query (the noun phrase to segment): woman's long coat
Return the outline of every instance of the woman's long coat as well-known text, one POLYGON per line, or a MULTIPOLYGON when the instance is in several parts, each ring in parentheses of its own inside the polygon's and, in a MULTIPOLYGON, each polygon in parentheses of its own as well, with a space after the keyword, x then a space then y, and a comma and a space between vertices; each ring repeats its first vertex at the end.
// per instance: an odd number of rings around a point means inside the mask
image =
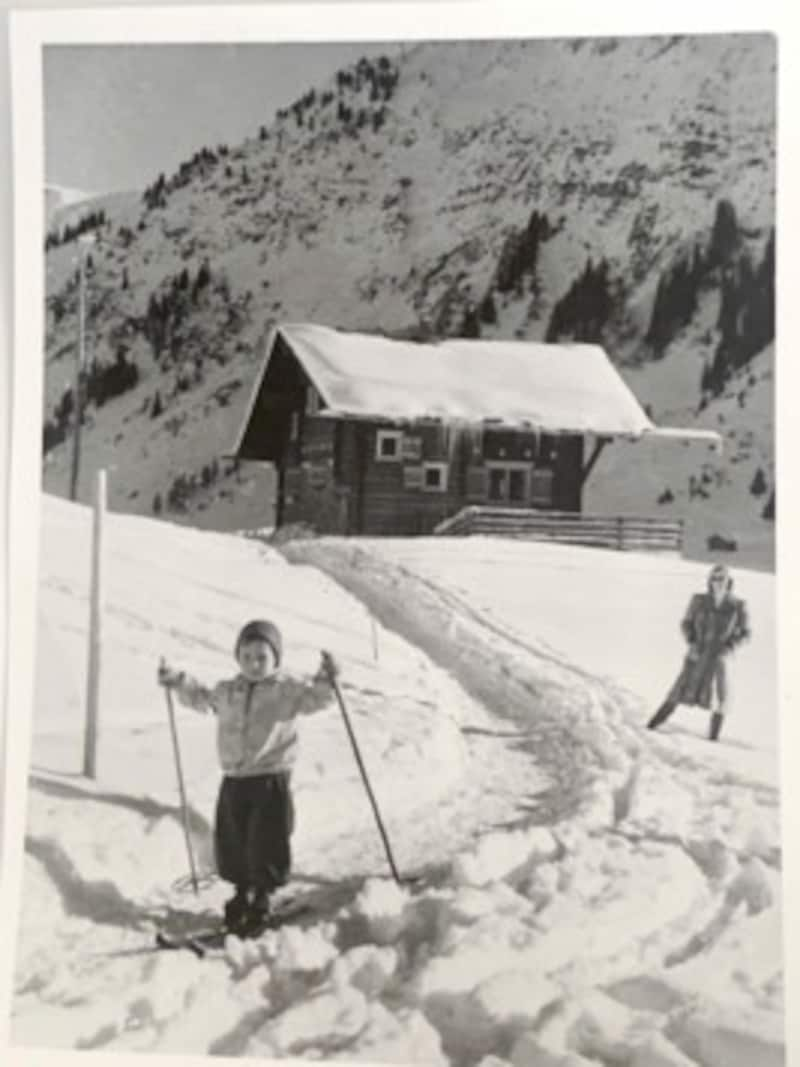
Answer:
POLYGON ((690 645, 681 670, 667 698, 670 703, 694 705, 724 713, 728 710, 730 691, 726 660, 727 655, 750 635, 749 624, 745 603, 728 592, 717 607, 710 592, 693 595, 680 627, 690 645))

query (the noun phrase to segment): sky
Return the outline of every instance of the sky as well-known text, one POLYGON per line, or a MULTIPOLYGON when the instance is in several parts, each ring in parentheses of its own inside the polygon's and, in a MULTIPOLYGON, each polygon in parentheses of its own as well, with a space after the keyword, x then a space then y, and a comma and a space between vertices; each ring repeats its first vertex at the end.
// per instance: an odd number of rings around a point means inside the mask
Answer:
POLYGON ((272 120, 277 109, 291 103, 310 88, 322 84, 338 70, 365 55, 390 51, 391 45, 358 43, 143 45, 49 45, 44 48, 45 171, 47 183, 97 193, 143 188, 163 172, 170 173, 202 146, 214 147, 218 143, 236 144, 272 120))

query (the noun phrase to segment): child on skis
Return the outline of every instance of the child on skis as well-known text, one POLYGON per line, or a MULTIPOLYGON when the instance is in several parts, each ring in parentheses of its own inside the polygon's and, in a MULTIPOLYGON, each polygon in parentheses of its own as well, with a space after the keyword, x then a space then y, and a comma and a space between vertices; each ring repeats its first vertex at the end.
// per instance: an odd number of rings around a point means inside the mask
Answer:
POLYGON ((217 717, 217 748, 223 776, 217 801, 214 840, 216 864, 220 877, 234 885, 236 891, 224 908, 226 926, 243 934, 256 929, 268 918, 270 893, 288 881, 291 865, 290 839, 294 824, 294 809, 289 780, 298 749, 296 716, 320 708, 331 694, 325 679, 338 673, 338 666, 329 652, 323 652, 318 673, 311 682, 302 683, 278 672, 282 654, 282 636, 276 625, 266 620, 253 620, 241 628, 233 652, 240 669, 236 676, 209 689, 181 671, 173 670, 162 660, 158 673, 158 683, 175 690, 181 703, 202 712, 213 711, 217 717))
POLYGON ((718 564, 711 568, 707 580, 707 592, 693 594, 680 627, 689 646, 681 671, 663 702, 647 725, 649 729, 656 729, 672 715, 678 704, 696 705, 712 710, 709 739, 716 741, 719 737, 730 698, 730 681, 727 661, 731 653, 751 635, 746 603, 733 595, 733 579, 726 566, 718 564))

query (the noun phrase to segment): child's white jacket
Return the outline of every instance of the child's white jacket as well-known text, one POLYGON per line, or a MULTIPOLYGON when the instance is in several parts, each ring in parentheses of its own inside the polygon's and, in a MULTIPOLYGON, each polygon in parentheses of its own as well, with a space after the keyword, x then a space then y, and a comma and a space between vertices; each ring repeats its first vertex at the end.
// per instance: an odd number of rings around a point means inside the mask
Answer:
POLYGON ((184 674, 175 688, 181 703, 202 712, 213 711, 217 717, 217 745, 221 768, 226 776, 243 777, 289 771, 295 762, 298 742, 296 724, 297 715, 311 712, 322 706, 330 696, 330 690, 322 678, 303 682, 281 674, 275 674, 260 682, 250 682, 240 674, 233 679, 220 682, 211 690, 184 674))

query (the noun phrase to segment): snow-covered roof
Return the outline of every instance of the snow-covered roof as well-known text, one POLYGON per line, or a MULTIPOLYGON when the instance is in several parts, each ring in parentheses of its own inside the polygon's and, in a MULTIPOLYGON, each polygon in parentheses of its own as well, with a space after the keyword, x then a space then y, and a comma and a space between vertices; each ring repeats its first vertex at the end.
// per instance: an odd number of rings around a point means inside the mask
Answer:
MULTIPOLYGON (((600 346, 587 344, 549 344, 525 341, 447 340, 436 343, 418 343, 359 333, 348 333, 313 324, 281 324, 276 330, 290 347, 326 404, 325 414, 335 417, 384 418, 401 421, 429 418, 472 423, 492 421, 511 426, 528 426, 546 431, 638 436, 655 428, 600 346)), ((266 358, 268 362, 276 341, 274 334, 266 358)))

